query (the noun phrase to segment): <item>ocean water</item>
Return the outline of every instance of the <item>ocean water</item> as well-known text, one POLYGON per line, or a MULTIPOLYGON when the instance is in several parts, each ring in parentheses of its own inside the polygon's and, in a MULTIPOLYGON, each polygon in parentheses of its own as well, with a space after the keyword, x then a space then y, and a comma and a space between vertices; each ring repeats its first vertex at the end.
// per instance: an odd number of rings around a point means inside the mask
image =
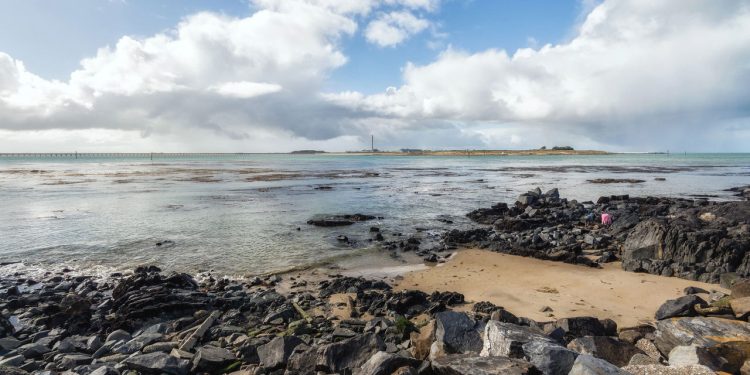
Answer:
POLYGON ((750 154, 618 154, 590 156, 482 156, 464 157, 336 155, 253 155, 189 156, 170 158, 121 158, 0 157, 0 262, 22 262, 28 266, 67 266, 85 268, 127 269, 140 264, 157 264, 167 269, 192 272, 210 270, 228 274, 260 274, 381 251, 370 241, 369 226, 380 226, 387 239, 398 239, 397 233, 411 235, 420 227, 420 235, 428 237, 446 229, 469 225, 464 215, 472 209, 515 200, 516 195, 538 186, 543 190, 558 187, 563 197, 581 200, 596 200, 599 196, 615 194, 675 196, 709 195, 718 200, 733 199, 724 189, 750 184, 750 154), (337 228, 319 228, 305 224, 315 214, 358 213, 377 215, 383 219, 337 228), (597 178, 643 179, 645 183, 595 184, 586 181, 597 178), (358 243, 354 246, 340 244, 336 237, 343 234, 358 243))

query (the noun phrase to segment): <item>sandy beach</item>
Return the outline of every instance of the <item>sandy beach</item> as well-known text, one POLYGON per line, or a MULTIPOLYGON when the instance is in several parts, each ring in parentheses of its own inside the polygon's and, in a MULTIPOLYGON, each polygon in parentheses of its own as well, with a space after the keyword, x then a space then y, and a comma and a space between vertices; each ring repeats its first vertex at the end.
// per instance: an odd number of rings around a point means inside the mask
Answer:
POLYGON ((514 314, 542 321, 575 316, 592 316, 614 319, 621 328, 653 321, 654 313, 665 300, 682 296, 684 287, 695 286, 710 290, 723 290, 716 285, 675 278, 623 271, 618 263, 605 264, 602 269, 594 269, 582 266, 510 255, 474 249, 461 250, 445 264, 427 269, 407 273, 396 284, 397 290, 419 289, 426 292, 441 291, 454 291, 464 294, 469 302, 488 301, 505 308, 514 314), (551 307, 551 312, 540 311, 546 306, 551 307))

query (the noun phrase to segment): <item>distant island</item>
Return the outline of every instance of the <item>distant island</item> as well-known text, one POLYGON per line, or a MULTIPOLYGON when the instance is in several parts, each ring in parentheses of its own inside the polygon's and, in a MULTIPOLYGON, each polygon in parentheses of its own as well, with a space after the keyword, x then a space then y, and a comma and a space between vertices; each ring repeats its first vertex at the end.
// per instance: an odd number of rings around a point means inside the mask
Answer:
POLYGON ((611 154, 610 152, 597 150, 576 150, 569 146, 556 146, 549 149, 545 148, 524 150, 490 150, 476 149, 454 150, 431 150, 404 148, 397 151, 372 151, 368 150, 360 151, 349 151, 341 153, 326 153, 334 155, 338 154, 347 155, 372 155, 395 156, 513 156, 546 155, 604 155, 611 154))
POLYGON ((291 154, 319 154, 326 153, 325 151, 317 150, 295 150, 297 151, 292 151, 291 154))

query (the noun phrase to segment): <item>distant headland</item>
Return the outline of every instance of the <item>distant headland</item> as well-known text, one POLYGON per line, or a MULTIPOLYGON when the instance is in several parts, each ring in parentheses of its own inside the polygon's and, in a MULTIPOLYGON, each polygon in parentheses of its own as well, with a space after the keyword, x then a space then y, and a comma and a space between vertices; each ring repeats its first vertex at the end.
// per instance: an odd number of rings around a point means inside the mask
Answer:
POLYGON ((418 149, 405 148, 397 151, 386 151, 375 149, 371 149, 355 151, 337 152, 329 152, 309 150, 292 151, 291 154, 314 154, 341 155, 371 155, 394 156, 519 156, 542 155, 603 155, 610 154, 610 152, 598 150, 576 150, 572 147, 568 146, 556 146, 551 148, 542 147, 538 149, 516 150, 482 149, 458 149, 440 150, 418 149))

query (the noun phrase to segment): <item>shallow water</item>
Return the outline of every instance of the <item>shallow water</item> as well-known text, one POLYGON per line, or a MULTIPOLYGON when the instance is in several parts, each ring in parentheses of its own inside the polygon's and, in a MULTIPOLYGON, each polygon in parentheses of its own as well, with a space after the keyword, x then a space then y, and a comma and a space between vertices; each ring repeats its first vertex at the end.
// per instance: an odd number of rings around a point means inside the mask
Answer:
POLYGON ((398 231, 410 236, 418 227, 426 229, 423 235, 468 224, 465 212, 497 202, 512 202, 518 194, 538 186, 544 190, 558 186, 563 197, 593 201, 601 195, 620 194, 669 196, 716 195, 713 199, 733 199, 724 189, 750 183, 750 154, 689 154, 685 155, 621 154, 590 156, 506 156, 446 157, 339 155, 233 155, 146 159, 132 158, 69 159, 65 158, 0 158, 0 262, 21 261, 28 264, 127 269, 139 264, 154 263, 169 269, 185 271, 213 270, 229 274, 260 274, 359 254, 371 248, 369 226, 380 226, 390 239, 398 231), (384 219, 337 228, 315 228, 304 223, 313 215, 318 214, 363 213, 380 216, 384 219), (586 181, 597 178, 622 178, 646 180, 638 184, 593 184, 586 181), (355 248, 341 245, 335 239, 341 233, 359 241, 355 248), (449 225, 438 219, 447 218, 455 222, 449 225))

